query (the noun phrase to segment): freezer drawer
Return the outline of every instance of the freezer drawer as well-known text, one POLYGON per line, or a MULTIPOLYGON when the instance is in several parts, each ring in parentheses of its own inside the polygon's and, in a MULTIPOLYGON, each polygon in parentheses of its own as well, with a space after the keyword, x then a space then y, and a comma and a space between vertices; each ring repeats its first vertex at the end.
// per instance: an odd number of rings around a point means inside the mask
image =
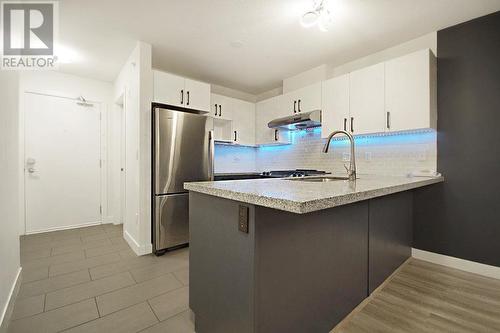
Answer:
POLYGON ((158 196, 155 197, 155 221, 154 229, 155 233, 154 238, 154 252, 188 243, 189 239, 189 193, 183 193, 181 194, 174 194, 158 196))

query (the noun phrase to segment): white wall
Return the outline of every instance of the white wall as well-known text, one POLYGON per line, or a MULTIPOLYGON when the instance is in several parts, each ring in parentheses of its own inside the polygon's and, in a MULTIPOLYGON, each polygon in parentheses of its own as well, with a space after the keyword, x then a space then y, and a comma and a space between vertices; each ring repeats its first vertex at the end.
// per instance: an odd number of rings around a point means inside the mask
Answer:
POLYGON ((152 252, 151 235, 151 111, 151 105, 153 90, 153 83, 151 61, 151 45, 139 41, 118 76, 114 84, 113 100, 117 101, 122 95, 126 96, 124 104, 126 140, 126 155, 125 168, 126 174, 125 207, 126 211, 124 222, 125 239, 137 254, 146 254, 152 252))
POLYGON ((352 61, 339 66, 329 66, 327 77, 329 78, 342 75, 353 71, 395 58, 423 49, 431 49, 437 57, 437 32, 433 32, 420 37, 381 51, 352 61))
POLYGON ((14 72, 0 70, 0 185, 0 224, 1 228, 0 235, 0 324, 4 327, 3 319, 7 322, 9 315, 4 318, 8 303, 10 298, 20 270, 20 247, 18 230, 19 220, 18 206, 19 202, 19 189, 18 179, 19 175, 18 160, 19 123, 18 110, 19 93, 18 74, 14 72))
POLYGON ((309 70, 302 72, 294 76, 287 78, 283 80, 283 94, 290 92, 326 79, 329 71, 328 65, 324 64, 319 66, 318 66, 309 70))
MULTIPOLYGON (((115 179, 119 173, 119 167, 112 157, 112 152, 120 142, 111 126, 112 97, 113 87, 111 83, 77 76, 54 71, 26 71, 21 73, 20 78, 20 114, 21 124, 24 122, 23 98, 25 92, 32 92, 64 97, 73 98, 81 96, 90 101, 100 104, 102 113, 101 130, 103 169, 102 178, 103 218, 103 223, 119 223, 119 218, 120 214, 117 195, 115 179)), ((21 193, 21 207, 20 211, 21 217, 20 231, 22 235, 25 231, 24 216, 24 193, 21 193)), ((21 138, 19 168, 22 169, 24 164, 24 147, 23 140, 24 136, 23 127, 21 126, 21 138)), ((24 177, 22 172, 19 179, 21 189, 24 189, 24 177)))

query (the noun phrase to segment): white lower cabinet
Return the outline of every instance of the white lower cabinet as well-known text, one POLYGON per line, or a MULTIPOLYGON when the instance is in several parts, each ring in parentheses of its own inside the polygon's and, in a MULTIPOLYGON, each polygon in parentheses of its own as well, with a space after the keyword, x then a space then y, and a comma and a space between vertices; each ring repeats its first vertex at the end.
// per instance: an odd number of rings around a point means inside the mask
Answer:
POLYGON ((280 104, 282 96, 281 95, 256 103, 256 119, 255 123, 256 133, 256 145, 277 144, 286 144, 290 143, 288 132, 286 130, 272 129, 268 127, 268 123, 272 120, 282 116, 280 108, 282 104, 280 104))

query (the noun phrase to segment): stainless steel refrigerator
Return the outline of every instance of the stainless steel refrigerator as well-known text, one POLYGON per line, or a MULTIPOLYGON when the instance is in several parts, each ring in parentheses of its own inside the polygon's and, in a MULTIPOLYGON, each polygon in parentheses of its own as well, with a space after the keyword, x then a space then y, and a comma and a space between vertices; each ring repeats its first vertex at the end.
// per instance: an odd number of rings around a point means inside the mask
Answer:
POLYGON ((213 133, 208 126, 211 121, 204 115, 162 106, 153 106, 153 182, 154 186, 153 201, 153 250, 155 254, 159 255, 170 249, 189 244, 189 203, 188 192, 183 189, 184 182, 193 181, 204 181, 213 179, 213 158, 214 150, 213 133))

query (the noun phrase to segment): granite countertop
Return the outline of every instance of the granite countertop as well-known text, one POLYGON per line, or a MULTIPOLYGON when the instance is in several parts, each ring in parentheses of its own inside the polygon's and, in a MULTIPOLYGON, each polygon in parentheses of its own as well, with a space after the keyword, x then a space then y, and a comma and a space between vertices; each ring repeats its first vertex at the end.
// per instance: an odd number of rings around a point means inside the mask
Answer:
POLYGON ((444 177, 415 177, 368 175, 358 174, 358 179, 354 182, 342 180, 321 183, 316 182, 293 181, 285 179, 260 179, 223 181, 189 182, 184 184, 185 189, 191 191, 242 202, 300 214, 316 211, 356 202, 437 183, 444 181, 444 177))

